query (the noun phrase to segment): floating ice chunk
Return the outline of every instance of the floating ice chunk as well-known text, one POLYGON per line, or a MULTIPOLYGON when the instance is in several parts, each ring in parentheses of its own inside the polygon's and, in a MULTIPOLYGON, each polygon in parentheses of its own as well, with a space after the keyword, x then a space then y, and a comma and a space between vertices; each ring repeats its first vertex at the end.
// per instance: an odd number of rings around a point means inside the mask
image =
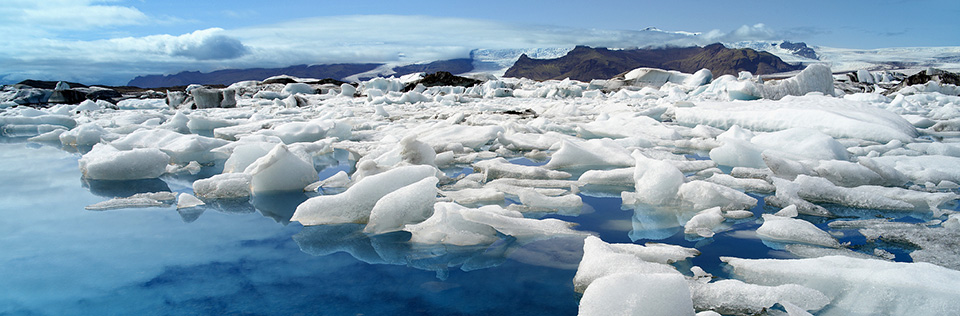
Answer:
POLYGON ((380 166, 387 167, 391 167, 401 163, 413 165, 436 165, 436 161, 437 155, 432 146, 418 140, 416 135, 412 134, 404 137, 398 141, 395 147, 373 159, 380 166))
POLYGON ((930 211, 936 216, 943 214, 939 207, 946 202, 960 198, 957 194, 942 192, 932 193, 909 190, 900 188, 873 186, 861 186, 853 188, 847 188, 835 186, 829 181, 822 178, 799 175, 793 183, 797 185, 797 195, 811 202, 820 202, 833 203, 860 208, 888 210, 921 211, 930 211))
POLYGON ((28 116, 24 115, 18 116, 12 116, 0 117, 0 127, 4 127, 8 125, 40 125, 45 124, 62 126, 71 129, 77 126, 77 122, 71 117, 64 115, 56 115, 48 114, 45 112, 40 111, 38 115, 34 116, 28 116))
POLYGON ((714 236, 714 229, 720 225, 725 219, 721 211, 720 207, 715 207, 701 211, 691 218, 684 226, 684 234, 697 235, 701 237, 709 238, 714 236))
POLYGON ((848 154, 845 147, 838 142, 832 137, 814 129, 806 128, 790 128, 780 131, 757 135, 749 141, 755 145, 766 150, 774 150, 794 158, 822 160, 848 160, 848 154))
POLYGON ((619 169, 605 170, 589 170, 585 172, 579 177, 578 182, 585 184, 619 186, 635 186, 634 175, 634 168, 617 168, 619 169))
POLYGON ((695 316, 722 316, 722 315, 714 311, 706 310, 708 311, 702 311, 697 313, 695 316))
POLYGON ((689 289, 684 278, 677 274, 645 274, 633 272, 624 272, 605 276, 597 279, 584 292, 580 302, 578 315, 585 316, 630 315, 694 315, 695 313, 689 289))
POLYGON ((941 225, 945 228, 956 230, 960 230, 960 214, 951 214, 946 221, 944 221, 941 225))
POLYGON ((186 193, 180 193, 177 197, 177 209, 190 208, 204 205, 205 203, 193 195, 186 193))
POLYGON ((577 129, 578 133, 581 137, 586 139, 597 138, 617 138, 634 137, 658 139, 672 140, 679 139, 680 135, 677 131, 666 126, 654 119, 643 115, 619 115, 611 117, 602 116, 595 121, 584 124, 579 124, 577 129))
POLYGON ((165 173, 166 167, 172 158, 156 148, 146 148, 121 151, 110 145, 104 144, 95 144, 91 151, 79 158, 79 165, 84 178, 94 180, 125 180, 148 179, 156 178, 165 173))
POLYGON ((681 201, 681 205, 693 209, 706 209, 714 207, 721 207, 723 211, 750 209, 757 204, 757 200, 749 196, 744 193, 728 187, 700 180, 696 180, 681 184, 677 193, 681 201))
POLYGON ((497 139, 498 142, 506 146, 511 146, 517 150, 545 150, 549 149, 566 137, 552 133, 541 134, 539 133, 499 133, 497 139))
POLYGON ((776 101, 736 102, 700 102, 694 107, 675 107, 675 118, 678 123, 687 126, 706 125, 723 129, 736 125, 757 132, 765 131, 769 132, 798 127, 812 128, 835 138, 856 138, 886 143, 895 139, 904 142, 909 142, 919 135, 915 127, 900 116, 868 104, 836 98, 820 96, 805 96, 776 101))
POLYGON ((107 210, 125 208, 159 207, 169 205, 172 201, 176 199, 176 194, 169 192, 156 192, 154 193, 140 193, 129 197, 117 198, 93 204, 85 207, 88 210, 107 210))
POLYGON ((291 95, 299 93, 302 94, 316 94, 318 90, 307 84, 297 82, 299 83, 287 83, 282 90, 282 94, 291 95))
POLYGON ((818 92, 830 96, 834 93, 833 77, 830 68, 822 64, 811 64, 794 77, 788 79, 769 81, 761 86, 763 98, 777 100, 789 95, 796 96, 801 96, 813 92, 818 92))
POLYGON ((228 159, 224 163, 224 173, 243 172, 248 166, 261 157, 265 156, 268 153, 277 145, 276 143, 260 142, 243 142, 234 148, 228 159))
POLYGON ((724 218, 735 219, 743 219, 750 218, 754 217, 754 213, 750 211, 746 210, 729 210, 731 211, 726 211, 722 213, 722 214, 724 218))
POLYGON ((251 189, 250 187, 252 176, 244 173, 225 173, 223 174, 215 175, 209 178, 194 181, 193 186, 193 190, 197 197, 207 199, 235 199, 246 198, 251 195, 251 189))
POLYGON ((432 214, 434 204, 436 203, 438 177, 429 177, 412 184, 405 186, 383 196, 374 206, 371 211, 368 223, 364 229, 365 234, 379 234, 401 230, 404 225, 422 222, 432 214))
POLYGON ((340 89, 341 88, 340 96, 349 97, 354 97, 354 96, 357 92, 357 88, 351 84, 345 83, 340 85, 340 89))
POLYGON ((578 183, 574 181, 562 180, 546 180, 524 179, 502 178, 488 182, 485 187, 492 188, 505 193, 519 196, 520 192, 532 189, 543 195, 552 196, 557 196, 569 193, 575 193, 578 189, 578 183))
POLYGON ((960 157, 933 155, 927 155, 923 156, 886 156, 873 158, 869 159, 886 168, 892 168, 901 173, 915 183, 921 183, 930 182, 937 183, 944 180, 956 182, 960 182, 960 157))
POLYGON ((322 139, 326 136, 327 130, 331 128, 335 123, 331 121, 324 121, 301 122, 291 122, 280 124, 269 130, 260 131, 261 134, 279 137, 285 144, 290 144, 298 142, 312 142, 322 139))
POLYGON ((226 145, 229 141, 196 135, 185 135, 170 130, 160 129, 142 129, 127 135, 110 143, 114 147, 127 150, 138 148, 156 148, 162 151, 171 157, 174 163, 185 164, 195 160, 199 163, 209 163, 214 161, 218 157, 210 150, 226 145))
POLYGON ((485 204, 490 204, 501 203, 504 201, 505 197, 504 193, 492 188, 466 188, 455 191, 441 191, 442 195, 451 199, 457 203, 464 205, 485 204))
POLYGON ((788 316, 814 316, 802 308, 787 301, 780 301, 779 304, 784 307, 785 310, 788 314, 788 316))
POLYGON ((435 167, 419 165, 400 167, 377 174, 364 177, 356 182, 344 192, 336 195, 324 195, 311 198, 300 204, 292 217, 290 221, 297 221, 305 225, 337 224, 344 223, 367 223, 371 210, 382 197, 398 189, 429 177, 435 176, 438 171, 435 167))
POLYGON ((928 227, 923 224, 919 224, 896 222, 890 222, 882 220, 835 221, 830 223, 831 228, 859 228, 859 232, 871 243, 879 240, 898 245, 908 245, 919 249, 910 252, 910 257, 916 262, 928 262, 956 270, 960 268, 960 231, 947 222, 956 219, 958 215, 954 214, 945 222, 941 223, 941 227, 928 227))
POLYGON ((827 296, 817 290, 794 284, 787 284, 776 286, 767 286, 745 283, 738 280, 728 279, 710 283, 696 282, 690 282, 690 288, 695 308, 699 310, 708 309, 726 314, 741 315, 754 315, 761 314, 778 303, 790 302, 799 305, 798 310, 819 310, 828 304, 830 300, 827 296))
POLYGON ((579 212, 583 205, 582 199, 578 195, 574 194, 564 195, 553 197, 546 196, 537 192, 534 190, 521 190, 518 195, 521 203, 526 206, 536 209, 545 209, 560 210, 561 213, 579 212))
POLYGON ((163 109, 168 108, 168 106, 165 99, 125 99, 117 102, 116 107, 123 110, 131 110, 154 109, 163 109))
POLYGON ((720 165, 736 167, 741 167, 760 168, 764 167, 764 162, 761 155, 763 148, 755 145, 747 141, 735 138, 722 140, 722 146, 709 150, 709 155, 710 159, 720 165))
POLYGON ((773 214, 773 215, 782 217, 793 218, 798 216, 799 214, 798 209, 796 205, 790 205, 788 206, 783 208, 779 211, 773 214))
POLYGON ((578 168, 601 167, 609 166, 622 167, 634 166, 635 160, 627 150, 612 140, 608 139, 594 139, 583 142, 576 142, 565 140, 562 142, 560 148, 551 156, 551 160, 543 167, 550 169, 563 169, 578 168))
POLYGON ((419 140, 433 146, 435 151, 440 152, 452 144, 460 144, 464 147, 478 151, 485 145, 496 139, 498 134, 504 132, 503 128, 499 126, 478 126, 452 125, 433 129, 419 135, 419 140))
POLYGON ((641 203, 653 205, 661 205, 670 203, 676 199, 679 190, 684 181, 683 174, 673 165, 663 161, 651 159, 638 152, 635 152, 636 167, 634 171, 635 193, 624 192, 624 204, 631 204, 641 203))
POLYGON ((639 85, 660 87, 661 86, 668 82, 676 84, 683 84, 686 80, 690 78, 691 74, 687 74, 676 71, 642 67, 628 71, 624 76, 624 80, 629 81, 634 84, 639 85))
POLYGON ((313 164, 305 161, 290 152, 288 148, 285 144, 277 144, 271 151, 264 156, 259 158, 247 167, 243 172, 251 175, 251 190, 255 192, 294 191, 302 191, 304 187, 319 180, 318 174, 314 168, 313 164))
POLYGON ((721 257, 733 270, 738 279, 763 285, 797 284, 817 290, 831 299, 830 305, 817 314, 823 315, 904 315, 951 315, 960 313, 960 305, 955 303, 960 294, 960 272, 927 263, 900 263, 869 259, 861 259, 839 256, 828 256, 816 258, 789 260, 765 259, 745 259, 721 257))
POLYGON ((514 164, 501 157, 501 158, 486 160, 474 163, 474 167, 478 169, 484 174, 486 179, 509 178, 540 179, 563 179, 570 178, 571 174, 562 171, 550 170, 546 168, 537 166, 529 166, 514 164))
POLYGON ((349 176, 346 172, 341 170, 332 176, 311 184, 304 188, 304 191, 311 192, 317 191, 321 188, 346 188, 349 184, 350 180, 349 176))
POLYGON ((584 241, 584 253, 574 278, 575 291, 583 293, 593 281, 605 276, 625 272, 650 274, 661 273, 680 275, 679 271, 666 263, 685 259, 700 254, 694 249, 675 247, 665 253, 661 251, 666 249, 659 249, 653 250, 660 255, 651 255, 646 247, 633 244, 609 244, 594 236, 589 236, 584 241), (657 259, 658 263, 647 259, 657 259))
MULTIPOLYGON (((60 141, 60 135, 68 130, 60 126, 55 126, 52 130, 45 132, 33 137, 28 138, 27 140, 33 142, 55 142, 60 141)), ((8 135, 5 131, 3 134, 8 135)), ((36 127, 41 127, 40 125, 36 127)))
POLYGON ((736 178, 732 176, 724 174, 713 174, 711 177, 704 180, 705 181, 745 191, 761 193, 771 193, 775 191, 777 187, 766 181, 758 179, 748 179, 736 178))
POLYGON ((765 204, 777 207, 787 207, 791 205, 796 207, 799 213, 808 215, 821 216, 833 216, 830 212, 821 206, 812 203, 800 197, 799 193, 800 187, 798 184, 781 178, 772 177, 773 184, 777 187, 775 195, 765 197, 765 204))
POLYGON ((772 215, 770 214, 763 214, 764 223, 757 230, 757 235, 763 239, 781 242, 802 243, 834 248, 840 248, 839 242, 828 233, 818 228, 810 222, 804 220, 772 215))
POLYGON ((417 224, 406 225, 403 230, 413 233, 409 242, 424 244, 442 244, 464 246, 490 244, 497 240, 495 229, 488 225, 465 219, 462 213, 470 209, 454 203, 440 202, 434 205, 434 214, 426 220, 417 224))
POLYGON ((72 110, 76 111, 96 111, 101 109, 101 106, 96 102, 92 100, 85 100, 79 104, 79 105, 72 110))
POLYGON ((63 145, 72 146, 92 146, 102 141, 102 139, 108 132, 96 123, 86 123, 80 125, 75 128, 60 134, 60 140, 63 145))
POLYGON ((488 205, 476 209, 466 208, 461 210, 461 215, 463 219, 477 223, 488 225, 500 233, 514 237, 518 239, 522 242, 527 242, 539 239, 551 238, 565 236, 586 236, 588 233, 571 229, 576 224, 556 219, 539 219, 525 218, 518 212, 508 210, 496 205, 488 205))
POLYGON ((240 122, 235 120, 231 120, 212 117, 208 117, 200 112, 194 112, 194 114, 188 115, 187 127, 188 127, 190 131, 194 133, 206 131, 211 131, 218 128, 238 125, 240 122))

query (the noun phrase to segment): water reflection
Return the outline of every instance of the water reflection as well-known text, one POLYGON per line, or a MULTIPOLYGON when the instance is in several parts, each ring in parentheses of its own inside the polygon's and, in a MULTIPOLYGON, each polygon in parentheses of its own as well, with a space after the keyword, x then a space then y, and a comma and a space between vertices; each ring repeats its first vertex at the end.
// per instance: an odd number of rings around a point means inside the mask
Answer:
POLYGON ((663 207, 658 207, 647 205, 638 205, 632 206, 634 213, 633 218, 633 229, 627 234, 634 243, 640 240, 662 240, 683 232, 683 226, 686 221, 682 219, 681 213, 674 209, 663 207))
POLYGON ((308 196, 301 192, 283 192, 281 193, 262 193, 254 195, 251 201, 254 208, 260 212, 264 217, 268 217, 285 226, 289 224, 290 220, 298 205, 307 200, 308 196))
POLYGON ((181 218, 184 223, 191 223, 195 221, 205 212, 205 208, 201 206, 197 207, 183 208, 177 210, 177 211, 181 218))
POLYGON ((385 264, 406 266, 422 270, 435 272, 438 279, 446 280, 449 275, 449 268, 458 268, 463 271, 473 271, 499 266, 516 252, 516 259, 528 264, 554 268, 575 269, 582 254, 582 238, 557 238, 524 243, 511 236, 503 236, 497 241, 489 245, 459 246, 440 244, 418 244, 409 242, 411 233, 403 231, 377 235, 368 235, 363 232, 364 224, 330 225, 307 226, 292 237, 303 252, 316 256, 325 256, 340 252, 348 253, 358 260, 371 264, 385 264))
POLYGON ((95 195, 109 198, 128 197, 140 193, 163 192, 170 192, 171 190, 165 181, 158 179, 126 180, 93 180, 81 178, 82 185, 95 195))

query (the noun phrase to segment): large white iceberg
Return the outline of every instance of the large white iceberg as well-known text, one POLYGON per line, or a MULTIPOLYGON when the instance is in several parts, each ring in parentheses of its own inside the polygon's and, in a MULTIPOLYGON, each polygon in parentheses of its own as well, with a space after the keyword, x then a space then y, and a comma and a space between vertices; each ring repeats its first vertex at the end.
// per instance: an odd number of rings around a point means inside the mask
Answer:
POLYGON ((344 223, 367 223, 371 211, 378 201, 386 195, 403 187, 417 182, 428 177, 435 176, 437 172, 436 168, 432 166, 417 165, 396 168, 378 174, 365 177, 355 183, 343 193, 332 195, 323 195, 311 198, 300 204, 293 215, 290 221, 297 221, 305 225, 335 224, 344 223))
POLYGON ((131 180, 156 178, 165 173, 167 165, 171 162, 170 156, 156 148, 141 148, 122 151, 108 144, 96 144, 92 150, 79 159, 79 165, 84 178, 94 180, 131 180))
POLYGON ((842 256, 829 256, 816 258, 788 260, 776 259, 746 259, 721 257, 732 269, 738 278, 748 282, 765 285, 799 284, 819 291, 831 299, 831 303, 817 314, 822 315, 951 315, 960 313, 960 305, 956 302, 960 294, 960 272, 927 263, 901 263, 872 259, 861 259, 842 256))

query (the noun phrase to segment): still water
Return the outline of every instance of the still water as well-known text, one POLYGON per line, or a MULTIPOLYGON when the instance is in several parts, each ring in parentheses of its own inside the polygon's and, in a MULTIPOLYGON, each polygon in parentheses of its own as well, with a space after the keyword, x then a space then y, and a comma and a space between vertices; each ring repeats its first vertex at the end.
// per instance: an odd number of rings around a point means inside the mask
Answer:
MULTIPOLYGON (((579 296, 573 289, 572 280, 583 252, 581 238, 555 238, 522 244, 508 235, 489 247, 416 246, 406 242, 410 235, 402 232, 372 237, 362 234, 362 225, 336 225, 305 227, 288 221, 297 205, 309 196, 302 193, 258 196, 248 202, 223 203, 179 212, 174 206, 103 211, 84 210, 87 205, 139 192, 168 191, 191 193, 191 182, 212 172, 146 181, 108 182, 83 182, 77 164, 80 155, 49 146, 7 139, 0 146, 0 305, 0 315, 220 315, 224 314, 287 315, 576 315, 579 296)), ((666 242, 699 249, 703 254, 677 266, 684 274, 695 264, 720 277, 727 276, 718 258, 723 255, 750 258, 793 258, 789 253, 766 246, 752 233, 760 225, 755 218, 737 222, 711 239, 690 239, 677 224, 676 216, 644 210, 621 209, 620 198, 592 196, 583 194, 585 207, 579 216, 546 215, 579 224, 578 229, 591 232, 607 242, 624 243, 666 242)), ((758 214, 765 211, 762 204, 752 210, 758 214)))

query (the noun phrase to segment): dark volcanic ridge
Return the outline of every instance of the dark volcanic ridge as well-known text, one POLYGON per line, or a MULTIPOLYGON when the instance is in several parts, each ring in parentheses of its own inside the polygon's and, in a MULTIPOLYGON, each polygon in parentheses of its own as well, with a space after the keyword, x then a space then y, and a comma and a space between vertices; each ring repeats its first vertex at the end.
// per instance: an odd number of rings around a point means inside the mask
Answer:
POLYGON ((717 43, 701 47, 615 50, 578 46, 564 56, 556 59, 532 59, 523 54, 514 65, 505 72, 505 77, 523 77, 536 80, 561 80, 567 78, 583 81, 589 81, 595 79, 608 79, 636 68, 646 67, 692 73, 704 68, 711 70, 715 76, 730 74, 735 75, 744 70, 758 75, 798 70, 803 66, 790 65, 771 53, 757 51, 749 48, 739 49, 731 49, 717 43))
MULTIPOLYGON (((128 86, 147 88, 182 86, 193 84, 212 85, 229 85, 237 82, 251 80, 261 81, 270 77, 282 75, 304 78, 328 78, 338 80, 342 80, 346 77, 367 72, 384 65, 377 63, 347 63, 343 64, 305 65, 298 65, 282 68, 259 68, 218 70, 207 73, 196 71, 186 71, 169 75, 152 75, 138 76, 129 82, 128 86)), ((441 71, 457 74, 473 71, 472 59, 466 58, 437 61, 428 63, 399 66, 392 69, 397 76, 420 72, 433 73, 441 71)))

